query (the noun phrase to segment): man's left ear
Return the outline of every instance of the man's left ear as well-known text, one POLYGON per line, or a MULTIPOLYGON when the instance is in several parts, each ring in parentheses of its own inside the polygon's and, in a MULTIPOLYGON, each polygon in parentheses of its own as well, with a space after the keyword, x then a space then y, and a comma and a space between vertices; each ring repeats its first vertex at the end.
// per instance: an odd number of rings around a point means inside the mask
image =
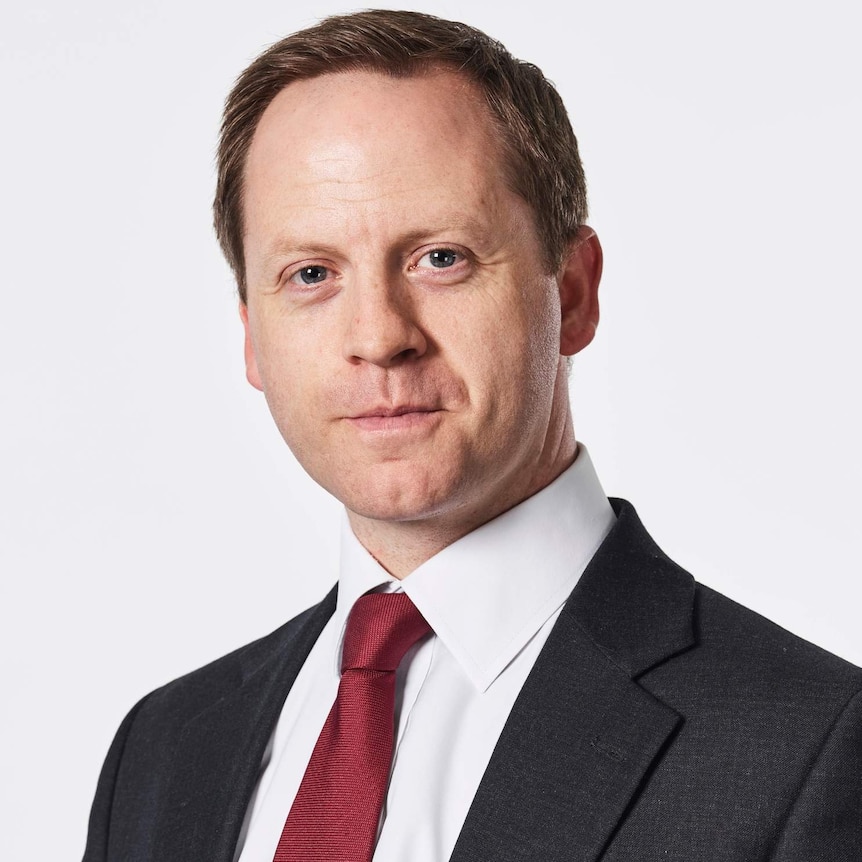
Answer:
POLYGON ((602 249, 595 231, 587 226, 582 226, 570 243, 558 277, 561 311, 560 354, 568 356, 576 354, 591 342, 595 334, 599 319, 598 288, 602 273, 603 259, 602 249))
POLYGON ((246 376, 249 383, 258 390, 263 391, 263 387, 258 367, 252 339, 247 307, 246 303, 240 300, 239 305, 239 312, 244 331, 244 356, 246 368, 246 376))

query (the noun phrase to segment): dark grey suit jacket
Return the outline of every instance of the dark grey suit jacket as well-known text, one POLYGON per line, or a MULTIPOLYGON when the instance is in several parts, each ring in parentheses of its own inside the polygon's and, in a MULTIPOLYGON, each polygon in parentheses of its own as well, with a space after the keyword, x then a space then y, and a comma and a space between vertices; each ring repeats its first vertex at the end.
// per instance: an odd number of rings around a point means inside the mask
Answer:
MULTIPOLYGON (((756 862, 860 862, 862 858, 862 672, 695 582, 653 544, 629 503, 614 501, 619 519, 571 595, 511 713, 474 800, 452 856, 452 862, 596 862, 756 862)), ((110 749, 96 792, 84 862, 230 862, 267 743, 292 682, 336 604, 334 589, 323 602, 269 635, 148 695, 126 717, 110 749)))

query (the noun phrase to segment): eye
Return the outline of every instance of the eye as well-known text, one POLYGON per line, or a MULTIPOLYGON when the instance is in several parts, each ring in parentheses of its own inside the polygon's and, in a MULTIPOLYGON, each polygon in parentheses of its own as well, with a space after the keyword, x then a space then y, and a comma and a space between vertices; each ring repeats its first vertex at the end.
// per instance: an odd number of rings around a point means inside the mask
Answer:
POLYGON ((325 281, 329 275, 329 271, 326 267, 319 265, 310 265, 302 268, 292 275, 289 280, 293 283, 309 286, 319 284, 325 281))
POLYGON ((463 256, 452 249, 444 248, 438 248, 431 251, 422 256, 418 262, 417 267, 447 268, 455 265, 463 256))

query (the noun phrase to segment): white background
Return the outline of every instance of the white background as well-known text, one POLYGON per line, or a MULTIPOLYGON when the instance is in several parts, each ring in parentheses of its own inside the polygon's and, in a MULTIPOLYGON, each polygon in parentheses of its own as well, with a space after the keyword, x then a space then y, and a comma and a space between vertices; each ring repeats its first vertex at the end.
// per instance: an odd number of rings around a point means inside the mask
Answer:
MULTIPOLYGON (((210 229, 213 156, 221 103, 235 76, 267 43, 326 14, 352 8, 326 3, 34 1, 0 16, 2 314, 0 322, 3 415, 0 427, 0 621, 2 689, 0 740, 4 859, 76 859, 82 852, 88 808, 102 758, 122 714, 146 691, 278 625, 323 594, 334 578, 338 507, 301 472, 274 430, 262 397, 244 381, 233 286, 210 229)), ((587 442, 608 493, 629 497, 660 544, 702 580, 831 650, 861 664, 859 502, 860 237, 862 199, 859 32, 853 3, 749 2, 429 2, 423 9, 478 25, 545 70, 568 103, 590 181, 592 221, 604 243, 603 321, 597 340, 576 363, 572 384, 577 434, 587 442)))

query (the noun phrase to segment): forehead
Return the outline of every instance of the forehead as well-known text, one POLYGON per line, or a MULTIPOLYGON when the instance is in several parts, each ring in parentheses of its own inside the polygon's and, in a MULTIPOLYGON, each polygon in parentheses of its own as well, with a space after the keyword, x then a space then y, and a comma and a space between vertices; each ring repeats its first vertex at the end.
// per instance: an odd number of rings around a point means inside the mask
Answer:
POLYGON ((311 120, 315 126, 302 131, 316 133, 318 145, 322 136, 336 133, 357 135, 398 131, 402 134, 412 131, 426 136, 433 134, 454 141, 466 135, 479 135, 489 139, 495 138, 492 118, 478 86, 465 75, 454 70, 437 67, 406 76, 394 76, 371 70, 339 72, 297 81, 283 88, 266 108, 259 121, 252 139, 250 157, 274 136, 283 136, 294 123, 311 120), (433 120, 444 121, 442 125, 431 127, 433 120), (318 125, 316 120, 327 120, 325 125, 318 125), (418 119, 422 127, 414 125, 418 119))
POLYGON ((449 70, 437 70, 410 77, 395 78, 370 71, 338 73, 292 83, 281 91, 263 113, 252 140, 245 169, 246 217, 253 222, 259 209, 271 206, 277 197, 293 194, 307 201, 310 194, 321 203, 357 203, 409 195, 418 200, 460 190, 457 196, 476 205, 506 182, 502 151, 492 117, 477 86, 463 75, 449 70))

